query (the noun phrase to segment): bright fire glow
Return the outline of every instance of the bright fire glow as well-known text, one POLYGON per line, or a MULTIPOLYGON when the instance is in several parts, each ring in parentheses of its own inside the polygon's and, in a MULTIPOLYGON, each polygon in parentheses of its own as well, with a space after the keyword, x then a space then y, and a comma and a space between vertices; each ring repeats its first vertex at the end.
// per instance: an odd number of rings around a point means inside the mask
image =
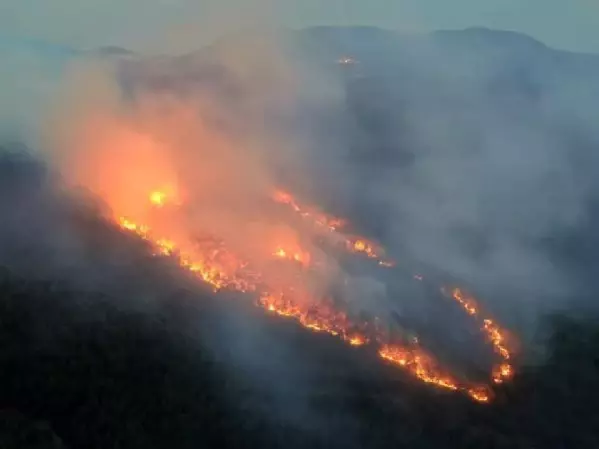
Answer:
POLYGON ((278 247, 273 253, 274 256, 280 259, 285 259, 295 261, 307 267, 310 263, 310 255, 308 252, 304 252, 300 250, 292 251, 288 251, 282 248, 283 247, 278 247))
POLYGON ((159 207, 163 206, 165 203, 166 198, 166 194, 163 192, 159 191, 155 191, 150 194, 150 200, 152 204, 159 207))
POLYGON ((344 249, 350 252, 358 254, 362 254, 372 259, 377 260, 380 266, 389 267, 395 266, 395 262, 384 257, 384 251, 379 245, 364 238, 350 235, 343 231, 348 225, 346 220, 326 214, 312 207, 301 204, 289 193, 282 191, 276 191, 272 196, 273 200, 281 204, 285 204, 292 208, 293 211, 300 215, 303 220, 309 223, 318 229, 323 229, 328 231, 328 235, 342 242, 344 249))
POLYGON ((426 383, 430 383, 451 390, 458 390, 459 388, 457 381, 447 374, 442 374, 432 358, 422 350, 412 350, 394 345, 383 345, 379 351, 379 355, 392 363, 407 369, 417 378, 426 383))
MULTIPOLYGON (((258 296, 257 305, 273 315, 294 319, 303 327, 315 332, 325 333, 336 337, 353 346, 374 346, 380 357, 389 363, 405 370, 420 381, 451 391, 461 391, 477 402, 486 403, 492 399, 489 387, 471 386, 458 380, 440 368, 434 357, 418 346, 418 339, 414 338, 408 347, 389 340, 378 332, 368 323, 354 323, 346 313, 336 310, 330 300, 315 301, 308 291, 297 285, 270 285, 264 273, 250 270, 248 262, 241 259, 215 240, 202 240, 201 245, 179 244, 172 239, 156 233, 146 225, 140 225, 125 217, 120 217, 119 222, 121 227, 151 243, 157 255, 177 257, 179 264, 213 287, 215 291, 223 289, 231 289, 243 292, 256 292, 258 296)), ((361 237, 351 237, 340 232, 347 222, 299 204, 291 195, 277 191, 273 197, 276 202, 289 205, 309 224, 341 237, 345 248, 349 253, 364 254, 369 258, 377 259, 380 266, 392 266, 394 262, 381 258, 382 250, 375 244, 361 237)), ((513 367, 509 364, 510 354, 505 342, 504 332, 492 319, 484 318, 482 330, 503 362, 493 368, 490 379, 498 385, 513 377, 513 367)), ((271 254, 274 259, 294 261, 304 270, 311 266, 310 252, 289 243, 276 246, 271 254)), ((468 315, 477 318, 479 311, 476 301, 456 287, 451 293, 452 298, 461 306, 468 315)), ((166 195, 159 191, 149 194, 150 203, 157 206, 165 205, 166 195)), ((414 275, 415 279, 422 281, 424 276, 414 275)))
MULTIPOLYGON (((506 341, 505 331, 490 318, 483 318, 483 324, 482 331, 492 345, 494 350, 504 361, 493 368, 491 376, 493 382, 499 384, 509 380, 513 375, 513 366, 508 362, 511 358, 511 353, 507 346, 506 341)), ((467 295, 460 288, 454 288, 451 295, 454 300, 459 303, 466 313, 474 317, 478 317, 479 311, 475 299, 467 295)))

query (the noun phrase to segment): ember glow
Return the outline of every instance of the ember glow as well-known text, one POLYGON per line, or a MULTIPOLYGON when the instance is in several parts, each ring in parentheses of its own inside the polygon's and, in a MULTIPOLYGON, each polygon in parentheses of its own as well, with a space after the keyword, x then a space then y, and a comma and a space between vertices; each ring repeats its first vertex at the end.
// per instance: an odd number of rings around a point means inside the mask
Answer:
POLYGON ((308 266, 310 263, 310 254, 299 249, 292 251, 287 250, 279 246, 273 253, 274 256, 281 259, 285 259, 289 260, 294 261, 303 265, 304 266, 308 266))
POLYGON ((163 206, 165 202, 166 198, 166 193, 159 191, 155 191, 150 194, 150 201, 155 205, 159 207, 163 206))
MULTIPOLYGON (((491 391, 487 386, 473 385, 459 380, 442 368, 432 355, 419 346, 418 339, 413 337, 407 344, 379 332, 376 322, 358 321, 338 308, 329 297, 318 297, 305 286, 308 275, 315 268, 310 251, 304 248, 294 239, 283 240, 268 253, 271 260, 280 264, 290 263, 294 277, 272 275, 266 264, 251 259, 247 260, 227 248, 224 243, 215 238, 204 238, 194 241, 190 239, 180 239, 144 224, 140 224, 127 217, 121 217, 117 220, 122 228, 149 242, 155 254, 175 258, 179 264, 213 287, 215 291, 226 289, 255 294, 256 305, 272 315, 294 320, 308 330, 333 336, 352 346, 362 346, 374 349, 380 358, 390 364, 404 370, 420 381, 450 391, 461 391, 476 402, 485 403, 491 400, 491 391), (298 277, 301 282, 293 282, 298 277)), ((301 221, 329 236, 333 246, 355 255, 363 255, 370 259, 377 260, 380 266, 393 267, 395 262, 384 258, 384 252, 380 246, 362 237, 356 237, 344 232, 347 222, 301 204, 289 194, 278 191, 270 197, 277 203, 290 206, 293 212, 301 216, 301 221)), ((507 361, 511 356, 506 344, 503 330, 491 319, 485 317, 482 329, 497 354, 502 358, 502 362, 493 368, 491 378, 494 383, 501 384, 513 376, 513 368, 507 361)), ((478 318, 479 308, 475 300, 458 289, 453 289, 452 296, 470 317, 478 318)), ((164 205, 169 202, 169 197, 160 190, 149 194, 149 202, 154 209, 162 211, 164 205)), ((421 275, 414 275, 415 279, 420 281, 424 279, 421 275)))
POLYGON ((409 370, 412 374, 423 382, 433 384, 451 390, 459 390, 458 382, 449 375, 441 374, 440 370, 435 365, 433 358, 421 350, 414 349, 410 349, 394 345, 383 345, 379 351, 379 355, 392 363, 409 370))
POLYGON ((271 196, 274 201, 279 203, 288 205, 295 212, 301 216, 303 220, 309 223, 316 228, 322 230, 326 230, 331 241, 336 241, 341 243, 347 251, 358 254, 362 254, 371 259, 377 260, 379 265, 386 267, 391 267, 395 266, 395 262, 385 258, 384 251, 379 245, 360 236, 353 236, 343 231, 348 225, 346 220, 329 215, 313 207, 303 205, 290 194, 286 192, 278 190, 271 196))
MULTIPOLYGON (((56 164, 66 183, 96 194, 111 211, 120 228, 146 241, 155 256, 169 259, 217 291, 232 290, 240 292, 270 316, 293 320, 307 330, 332 336, 361 351, 368 351, 390 366, 400 368, 422 382, 449 391, 458 391, 480 402, 489 402, 492 396, 489 389, 452 374, 413 333, 390 314, 381 317, 388 304, 378 305, 378 298, 365 298, 361 285, 385 284, 378 274, 391 275, 397 264, 380 243, 362 235, 361 230, 346 220, 285 190, 280 178, 291 169, 302 170, 293 148, 300 142, 288 141, 287 132, 271 134, 266 118, 283 111, 296 100, 296 90, 302 83, 286 70, 268 70, 253 52, 249 58, 234 64, 231 89, 181 90, 188 95, 155 94, 154 83, 142 81, 131 96, 119 88, 112 92, 116 79, 100 80, 111 93, 106 104, 87 103, 88 84, 80 86, 86 95, 75 95, 60 108, 78 114, 67 119, 51 146, 56 152, 56 164), (258 72, 241 70, 245 62, 257 63, 258 72), (363 268, 366 273, 352 274, 363 268)), ((489 376, 493 385, 503 383, 514 375, 510 346, 504 330, 490 316, 482 316, 477 301, 456 289, 452 296, 470 318, 480 323, 481 331, 499 360, 489 376)), ((282 115, 283 131, 295 120, 296 113, 282 115)), ((293 178, 309 183, 309 173, 296 173, 293 178)), ((341 64, 356 64, 352 58, 343 58, 341 64)), ((417 274, 412 279, 425 284, 424 276, 417 274)), ((234 60, 232 53, 225 58, 227 63, 234 60)))
MULTIPOLYGON (((492 345, 495 352, 500 356, 503 362, 493 368, 491 376, 493 383, 500 384, 513 377, 513 368, 509 362, 511 358, 511 353, 507 346, 506 337, 506 332, 493 320, 489 318, 483 318, 481 331, 485 334, 487 338, 492 345)), ((467 314, 478 318, 480 313, 479 308, 474 298, 465 294, 460 288, 454 288, 451 293, 451 297, 465 310, 467 314)))
POLYGON ((342 219, 328 215, 313 208, 299 203, 291 194, 277 189, 271 197, 276 202, 290 206, 292 209, 304 219, 313 225, 327 230, 333 232, 341 229, 346 226, 346 221, 342 219))

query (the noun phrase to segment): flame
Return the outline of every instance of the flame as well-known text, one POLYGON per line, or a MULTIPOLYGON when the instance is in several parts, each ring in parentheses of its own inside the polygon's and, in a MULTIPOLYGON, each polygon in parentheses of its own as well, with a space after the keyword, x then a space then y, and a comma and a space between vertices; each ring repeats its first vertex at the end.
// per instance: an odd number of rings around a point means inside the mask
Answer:
POLYGON ((362 237, 351 236, 341 231, 347 226, 347 221, 343 219, 326 214, 314 208, 301 204, 290 194, 286 192, 278 190, 272 195, 272 199, 276 202, 288 205, 306 221, 310 223, 317 228, 326 229, 330 234, 335 236, 343 242, 345 249, 351 253, 362 254, 369 258, 377 260, 379 265, 386 267, 391 267, 395 266, 395 262, 384 258, 384 250, 377 244, 362 237))
POLYGON ((283 295, 274 295, 266 293, 259 298, 258 303, 260 306, 269 311, 281 316, 294 318, 303 326, 317 332, 327 333, 334 336, 338 336, 347 342, 362 340, 365 342, 365 337, 360 335, 350 334, 349 331, 351 324, 345 314, 334 310, 323 305, 319 307, 307 307, 290 299, 285 298, 283 295))
MULTIPOLYGON (((108 109, 96 111, 73 126, 71 122, 56 143, 68 153, 56 158, 69 184, 81 185, 98 195, 109 205, 122 229, 144 240, 156 256, 176 263, 217 291, 226 289, 247 292, 266 313, 295 320, 299 326, 335 337, 349 345, 372 351, 391 365, 403 368, 417 379, 441 388, 465 392, 476 401, 492 400, 485 390, 453 377, 413 337, 406 347, 404 339, 384 327, 380 320, 354 316, 351 309, 328 291, 343 289, 338 257, 342 252, 346 258, 362 257, 372 266, 391 267, 395 265, 381 245, 364 237, 349 223, 270 185, 273 165, 263 163, 270 152, 255 148, 261 140, 252 134, 249 142, 241 142, 231 134, 246 136, 246 132, 236 133, 224 132, 210 120, 198 119, 197 102, 188 105, 169 98, 141 102, 142 110, 113 115, 116 97, 107 103, 108 109), (278 232, 280 226, 290 231, 278 232), (275 204, 265 201, 270 197, 275 204)), ((493 383, 500 383, 512 377, 511 355, 504 331, 491 318, 485 317, 480 327, 502 360, 491 374, 493 383)), ((465 310, 474 319, 479 319, 478 307, 473 299, 465 310)), ((214 115, 202 107, 202 117, 214 115)), ((359 62, 346 57, 342 62, 359 62)))
POLYGON ((361 346, 367 343, 368 342, 366 338, 364 336, 360 335, 356 335, 350 336, 348 340, 349 344, 353 346, 361 346))
MULTIPOLYGON (((210 238, 194 243, 187 240, 174 238, 144 224, 140 224, 127 217, 121 217, 117 220, 122 228, 149 242, 157 255, 175 258, 180 265, 211 286, 216 291, 224 289, 257 293, 257 306, 274 315, 295 320, 299 325, 314 332, 325 333, 340 339, 352 346, 371 346, 375 348, 380 358, 395 366, 403 369, 422 382, 451 391, 461 391, 477 402, 485 403, 491 401, 491 390, 485 386, 474 386, 461 382, 440 368, 433 356, 420 347, 417 337, 412 338, 409 346, 403 346, 377 330, 377 322, 355 322, 345 313, 336 309, 332 301, 326 298, 319 300, 301 283, 274 282, 263 272, 251 267, 251 263, 227 249, 223 242, 210 238)), ((278 190, 272 197, 274 201, 289 205, 302 219, 313 226, 342 239, 345 249, 354 254, 364 254, 369 258, 378 260, 378 265, 393 266, 393 262, 382 258, 383 251, 378 245, 362 237, 349 236, 341 231, 346 222, 300 204, 291 195, 278 190)), ((508 362, 510 354, 505 342, 504 332, 492 319, 484 318, 482 328, 494 349, 503 359, 502 363, 494 367, 491 376, 492 382, 499 384, 513 377, 513 368, 508 362)), ((310 252, 290 240, 275 246, 271 254, 274 259, 293 261, 303 268, 309 268, 311 260, 310 252)), ((450 293, 454 300, 459 303, 469 316, 478 317, 479 309, 475 300, 456 288, 450 293)), ((150 203, 160 208, 164 205, 169 197, 162 191, 154 191, 149 196, 150 203)), ((415 279, 422 281, 422 275, 414 275, 415 279)))
POLYGON ((379 351, 379 355, 384 359, 392 363, 408 369, 412 374, 423 382, 433 384, 439 387, 455 391, 459 389, 458 382, 450 376, 442 373, 435 365, 435 363, 431 356, 418 349, 409 349, 395 345, 383 345, 379 351))
POLYGON ((492 379, 495 384, 500 384, 512 378, 513 374, 513 369, 511 365, 507 363, 503 363, 494 367, 492 373, 492 379))
POLYGON ((273 253, 274 256, 281 259, 285 259, 294 261, 304 266, 308 266, 310 263, 310 256, 309 252, 299 250, 293 251, 287 251, 281 247, 277 247, 277 249, 273 253))
MULTIPOLYGON (((304 327, 316 332, 326 333, 338 337, 352 346, 363 346, 370 342, 368 336, 360 332, 360 327, 351 322, 345 313, 339 312, 323 303, 314 308, 304 301, 294 301, 291 295, 287 296, 282 291, 277 294, 263 293, 256 303, 268 312, 284 317, 295 319, 304 327)), ((442 388, 458 390, 457 382, 449 376, 439 372, 431 356, 418 349, 405 350, 399 346, 386 344, 379 349, 379 356, 394 364, 404 367, 417 378, 427 383, 434 384, 442 388)), ((198 260, 188 253, 179 252, 179 261, 182 266, 197 274, 201 279, 213 286, 215 290, 230 288, 246 292, 256 290, 258 284, 246 279, 236 277, 236 272, 241 266, 234 263, 230 270, 216 257, 198 260)), ((148 227, 138 225, 123 217, 120 221, 121 226, 147 240, 154 242, 158 254, 172 255, 177 248, 173 241, 167 239, 153 237, 148 227)), ((287 257, 287 253, 279 247, 275 253, 278 257, 287 257)))
POLYGON ((148 227, 143 225, 139 225, 123 217, 121 217, 119 221, 122 228, 126 229, 126 230, 134 232, 141 237, 146 238, 148 233, 149 229, 148 227))
POLYGON ((291 194, 277 189, 271 197, 275 202, 288 205, 304 219, 313 225, 327 230, 333 232, 341 229, 346 226, 346 221, 342 219, 326 214, 315 209, 304 205, 300 205, 296 199, 291 194))
POLYGON ((476 386, 478 387, 473 387, 466 390, 466 393, 474 400, 481 403, 486 403, 490 402, 492 397, 491 392, 489 388, 485 386, 476 386))
POLYGON ((161 253, 165 255, 172 255, 176 248, 175 243, 170 240, 164 239, 160 239, 156 241, 156 244, 160 250, 161 253))
POLYGON ((478 312, 476 304, 473 299, 465 296, 459 288, 455 288, 452 294, 453 298, 459 303, 468 314, 473 316, 477 314, 478 312))
POLYGON ((282 248, 278 248, 273 254, 274 255, 277 257, 282 258, 287 258, 287 253, 282 248))
POLYGON ((166 199, 166 193, 161 191, 155 191, 150 194, 150 200, 152 204, 158 207, 160 207, 164 206, 166 199))
MULTIPOLYGON (((494 351, 503 359, 503 362, 492 369, 491 378, 494 383, 499 384, 509 379, 513 376, 513 366, 507 361, 511 359, 511 353, 506 344, 506 340, 505 331, 490 318, 484 318, 482 330, 485 334, 493 347, 494 351)), ((466 313, 472 316, 477 317, 479 313, 478 307, 474 298, 466 295, 460 288, 454 288, 451 293, 452 298, 462 306, 466 313)))
POLYGON ((486 332, 496 351, 502 357, 507 360, 510 359, 511 354, 507 348, 504 343, 505 338, 504 337, 502 331, 497 324, 496 324, 490 319, 485 319, 483 328, 486 332))
POLYGON ((378 256, 373 244, 364 240, 358 239, 353 242, 348 242, 349 247, 350 251, 354 251, 360 253, 364 253, 367 257, 372 258, 377 258, 378 256))

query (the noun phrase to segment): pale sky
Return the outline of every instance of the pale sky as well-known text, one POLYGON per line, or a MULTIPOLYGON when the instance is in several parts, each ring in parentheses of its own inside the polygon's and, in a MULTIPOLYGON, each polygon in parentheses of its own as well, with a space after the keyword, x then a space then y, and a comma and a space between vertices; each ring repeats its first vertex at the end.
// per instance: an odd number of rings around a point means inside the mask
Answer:
POLYGON ((425 31, 437 29, 459 29, 472 26, 480 26, 524 32, 554 47, 582 51, 599 52, 599 0, 0 0, 0 31, 5 35, 33 37, 80 47, 116 45, 137 49, 143 48, 150 49, 167 41, 192 48, 201 46, 206 40, 242 25, 249 25, 259 20, 275 25, 298 27, 322 24, 365 24, 406 31, 425 31))

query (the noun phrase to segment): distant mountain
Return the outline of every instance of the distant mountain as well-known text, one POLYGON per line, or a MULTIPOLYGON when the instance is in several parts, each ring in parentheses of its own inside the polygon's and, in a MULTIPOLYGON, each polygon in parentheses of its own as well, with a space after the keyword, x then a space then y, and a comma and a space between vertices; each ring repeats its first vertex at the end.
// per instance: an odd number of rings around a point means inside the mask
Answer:
POLYGON ((212 44, 172 60, 172 65, 201 72, 203 68, 219 66, 220 56, 235 49, 246 50, 243 54, 250 52, 251 45, 276 40, 276 45, 290 56, 306 63, 314 63, 323 67, 333 67, 349 56, 347 68, 353 67, 360 77, 380 76, 395 77, 401 72, 405 77, 414 72, 414 65, 427 66, 430 74, 441 70, 451 76, 482 79, 499 76, 503 78, 511 76, 560 83, 564 77, 574 76, 585 80, 596 79, 599 75, 599 55, 578 53, 553 49, 525 34, 481 28, 470 28, 462 30, 445 30, 424 34, 410 34, 366 26, 346 27, 318 26, 295 31, 289 30, 246 32, 226 36, 212 44))
POLYGON ((117 46, 107 46, 89 49, 89 50, 78 49, 70 46, 49 42, 37 39, 0 35, 0 53, 3 57, 12 56, 35 58, 42 62, 46 61, 60 63, 66 62, 74 58, 85 56, 88 57, 99 57, 103 58, 132 56, 136 53, 125 48, 117 46))
POLYGON ((121 47, 115 46, 107 46, 89 50, 87 53, 88 55, 102 57, 126 57, 135 55, 135 52, 121 47))
POLYGON ((497 47, 528 48, 538 50, 547 50, 548 47, 539 41, 525 34, 511 31, 497 30, 480 27, 473 27, 461 30, 440 30, 432 33, 433 39, 447 44, 468 45, 476 44, 482 47, 497 47))
POLYGON ((74 48, 65 45, 57 44, 37 39, 11 36, 4 35, 0 35, 0 52, 21 52, 26 51, 32 53, 36 53, 40 55, 65 58, 78 55, 80 51, 74 48))
POLYGON ((443 30, 425 34, 408 34, 372 27, 326 27, 322 26, 303 29, 295 33, 294 38, 298 46, 309 52, 332 55, 340 55, 351 54, 361 61, 378 64, 385 60, 389 63, 399 61, 403 58, 417 54, 425 57, 452 56, 475 53, 482 58, 500 57, 516 59, 526 59, 529 63, 540 62, 557 64, 561 63, 592 65, 599 71, 599 55, 584 54, 552 49, 531 37, 521 33, 480 28, 469 28, 462 30, 443 30))

